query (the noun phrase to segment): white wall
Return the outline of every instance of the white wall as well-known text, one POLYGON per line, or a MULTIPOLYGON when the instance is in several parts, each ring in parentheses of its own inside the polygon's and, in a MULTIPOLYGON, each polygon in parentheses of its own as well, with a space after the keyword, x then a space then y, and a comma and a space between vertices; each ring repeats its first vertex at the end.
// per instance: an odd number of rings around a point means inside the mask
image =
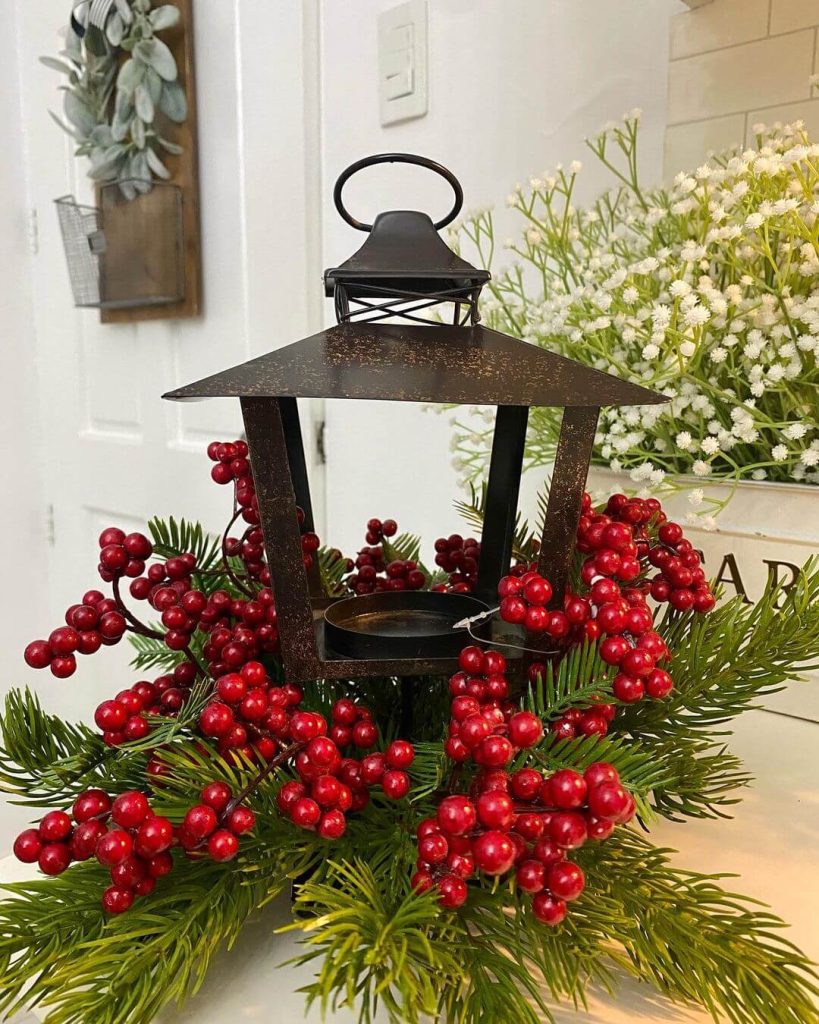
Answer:
POLYGON ((819 5, 805 0, 711 0, 705 6, 681 12, 672 18, 670 28, 669 103, 665 151, 665 175, 669 180, 679 171, 698 166, 710 151, 720 151, 734 146, 755 145, 754 124, 803 121, 813 137, 819 136, 819 101, 809 79, 819 65, 819 5))
MULTIPOLYGON (((24 192, 24 170, 14 11, 6 21, 6 58, 0 62, 0 133, 4 140, 4 154, 0 164, 0 265, 3 269, 0 291, 0 381, 3 389, 1 426, 2 480, 0 487, 0 528, 2 532, 3 598, 0 616, 0 694, 19 681, 22 675, 21 638, 29 636, 32 626, 46 614, 47 541, 43 490, 38 463, 39 448, 38 391, 34 352, 30 279, 29 228, 24 205, 18 201, 24 192), (11 650, 18 654, 12 661, 5 654, 11 650)), ((0 806, 0 849, 5 829, 20 826, 27 820, 27 811, 0 806)))
MULTIPOLYGON (((643 164, 649 180, 659 178, 666 96, 668 18, 681 4, 654 0, 519 0, 507 5, 493 0, 429 0, 429 114, 424 118, 382 128, 378 117, 376 25, 377 13, 391 6, 390 0, 360 0, 354 5, 322 0, 323 153, 325 209, 324 262, 331 266, 357 249, 362 237, 340 220, 331 205, 331 185, 338 173, 353 160, 369 153, 394 150, 424 153, 450 166, 462 181, 467 208, 503 202, 513 184, 578 157, 585 163, 583 195, 598 191, 601 179, 586 156, 583 139, 636 105, 643 108, 643 164)), ((360 407, 342 403, 328 409, 328 517, 334 543, 350 550, 363 542, 363 524, 370 515, 397 517, 401 527, 433 540, 437 529, 449 531, 462 526, 451 507, 457 492, 448 449, 450 432, 447 420, 411 405, 360 407)), ((450 206, 446 185, 420 171, 386 167, 364 173, 345 190, 346 204, 364 220, 390 206, 416 206, 441 213, 450 206)))

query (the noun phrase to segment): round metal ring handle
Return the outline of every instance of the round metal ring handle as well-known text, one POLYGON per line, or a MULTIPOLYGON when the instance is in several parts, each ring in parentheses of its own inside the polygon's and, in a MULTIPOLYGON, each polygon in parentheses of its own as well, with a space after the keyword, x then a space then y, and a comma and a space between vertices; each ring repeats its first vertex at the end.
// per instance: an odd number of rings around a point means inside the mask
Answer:
POLYGON ((368 232, 372 230, 373 225, 359 221, 352 216, 343 204, 342 193, 344 185, 357 172, 367 167, 385 163, 399 163, 412 164, 427 168, 443 177, 451 186, 455 195, 453 207, 445 217, 434 223, 435 230, 440 230, 452 222, 458 216, 463 204, 463 192, 459 181, 451 171, 439 163, 428 158, 413 154, 401 153, 382 153, 363 158, 348 166, 340 175, 335 184, 333 195, 335 206, 341 217, 355 229, 368 232))

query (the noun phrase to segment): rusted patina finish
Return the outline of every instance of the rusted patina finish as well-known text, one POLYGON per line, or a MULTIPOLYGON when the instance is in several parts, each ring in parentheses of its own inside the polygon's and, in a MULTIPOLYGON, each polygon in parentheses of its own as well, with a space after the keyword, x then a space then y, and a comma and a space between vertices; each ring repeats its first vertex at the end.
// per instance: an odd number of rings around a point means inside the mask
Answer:
MULTIPOLYGON (((305 510, 305 529, 312 529, 312 510, 296 399, 301 397, 498 406, 488 484, 477 597, 493 605, 498 581, 509 568, 529 407, 563 407, 564 413, 543 533, 538 565, 554 586, 556 606, 562 599, 601 405, 649 405, 667 401, 666 397, 475 323, 478 291, 488 276, 448 250, 427 215, 397 211, 380 215, 368 240, 350 260, 325 275, 325 286, 335 298, 339 324, 310 337, 168 393, 164 397, 177 400, 219 397, 240 397, 276 605, 282 657, 286 673, 291 680, 443 674, 454 670, 455 659, 432 657, 419 646, 417 657, 340 657, 327 647, 323 611, 333 602, 322 592, 317 565, 305 570, 296 507, 305 510), (446 301, 454 307, 454 323, 418 322, 418 310, 446 301), (400 314, 404 322, 371 322, 400 314)), ((358 163, 352 170, 371 162, 408 162, 404 154, 387 154, 358 163)), ((500 638, 500 624, 489 625, 489 637, 500 638)), ((383 652, 390 651, 389 636, 385 634, 383 652)))

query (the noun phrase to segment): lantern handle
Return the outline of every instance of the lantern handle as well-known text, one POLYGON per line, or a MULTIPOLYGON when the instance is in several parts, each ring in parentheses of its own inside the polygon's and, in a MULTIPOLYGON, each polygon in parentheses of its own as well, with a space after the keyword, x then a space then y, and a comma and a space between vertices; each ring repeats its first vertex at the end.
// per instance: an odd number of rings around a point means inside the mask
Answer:
POLYGON ((451 186, 455 195, 453 207, 445 217, 434 223, 434 229, 440 230, 452 222, 458 216, 463 204, 463 192, 459 181, 449 169, 432 159, 418 155, 405 153, 382 153, 363 158, 348 166, 339 176, 334 187, 333 197, 336 208, 342 218, 355 229, 367 232, 372 230, 373 225, 358 221, 346 209, 342 200, 342 190, 349 178, 359 171, 367 167, 384 163, 401 163, 418 165, 430 169, 444 178, 451 186))

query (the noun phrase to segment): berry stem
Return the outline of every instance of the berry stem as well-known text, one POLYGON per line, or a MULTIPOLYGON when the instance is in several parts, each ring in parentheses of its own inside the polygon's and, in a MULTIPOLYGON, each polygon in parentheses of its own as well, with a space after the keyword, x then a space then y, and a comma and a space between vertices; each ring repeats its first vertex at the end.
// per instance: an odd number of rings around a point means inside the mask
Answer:
POLYGON ((280 750, 252 780, 227 804, 222 816, 223 820, 227 819, 230 815, 248 796, 252 794, 267 777, 278 767, 305 746, 307 742, 297 742, 280 750))
POLYGON ((242 581, 229 564, 229 557, 227 553, 227 542, 231 528, 241 515, 243 510, 241 507, 236 507, 232 516, 225 528, 222 537, 221 544, 222 562, 225 573, 234 585, 243 593, 251 599, 255 597, 255 593, 248 585, 246 581, 242 581))

